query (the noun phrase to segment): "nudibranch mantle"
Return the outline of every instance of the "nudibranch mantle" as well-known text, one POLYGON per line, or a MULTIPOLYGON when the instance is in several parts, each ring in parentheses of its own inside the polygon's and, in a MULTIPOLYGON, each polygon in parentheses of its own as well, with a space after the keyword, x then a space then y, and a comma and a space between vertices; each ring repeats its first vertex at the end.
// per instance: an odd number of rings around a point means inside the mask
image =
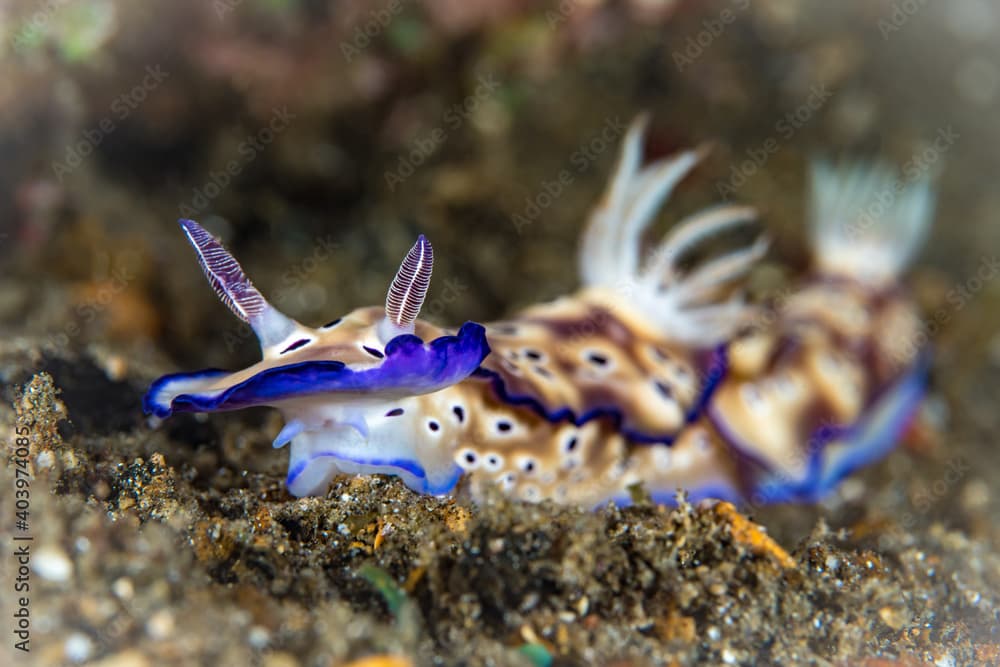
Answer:
MULTIPOLYGON (((239 409, 264 403, 277 406, 332 394, 341 401, 359 404, 433 392, 460 381, 475 371, 488 353, 485 331, 481 325, 469 321, 454 335, 439 333, 428 343, 414 334, 400 334, 390 340, 380 352, 376 341, 362 346, 369 358, 345 362, 344 357, 358 356, 338 346, 320 333, 308 349, 280 360, 266 359, 240 372, 209 370, 196 374, 167 375, 153 384, 146 398, 146 410, 162 419, 175 412, 203 412, 239 409), (375 362, 369 357, 380 356, 380 361, 375 362)), ((370 313, 354 314, 352 319, 359 320, 370 313)))
POLYGON ((490 483, 519 498, 591 505, 612 499, 628 503, 630 486, 644 484, 655 500, 669 502, 680 487, 691 497, 772 502, 817 500, 858 467, 884 455, 898 439, 922 397, 930 355, 916 343, 923 340, 920 320, 898 281, 928 229, 934 199, 926 179, 898 188, 893 171, 883 166, 814 167, 812 215, 814 271, 781 303, 750 304, 742 297, 742 280, 768 250, 764 236, 725 254, 706 252, 706 242, 756 221, 752 208, 724 204, 685 218, 647 254, 641 243, 660 205, 699 160, 701 151, 689 151, 642 166, 644 117, 629 128, 612 182, 588 222, 579 257, 582 288, 575 294, 529 308, 506 321, 447 330, 417 319, 429 286, 434 250, 422 235, 407 254, 387 292, 385 307, 361 308, 321 328, 311 329, 278 312, 251 284, 234 258, 195 221, 180 221, 220 299, 258 334, 263 359, 236 373, 215 370, 169 375, 153 383, 143 403, 147 412, 164 419, 174 412, 232 410, 253 405, 275 406, 287 419, 273 446, 291 445, 287 487, 296 496, 323 494, 336 473, 393 473, 417 492, 447 494, 465 473, 475 494, 490 483), (870 204, 890 186, 898 193, 893 205, 877 209, 870 204))

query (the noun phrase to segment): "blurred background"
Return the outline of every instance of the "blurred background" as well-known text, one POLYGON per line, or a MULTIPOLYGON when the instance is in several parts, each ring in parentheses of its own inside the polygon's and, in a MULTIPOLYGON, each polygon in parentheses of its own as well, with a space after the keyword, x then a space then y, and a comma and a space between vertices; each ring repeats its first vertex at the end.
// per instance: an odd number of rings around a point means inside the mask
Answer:
MULTIPOLYGON (((0 264, 4 276, 0 322, 67 346, 110 339, 125 352, 163 351, 177 364, 236 364, 253 358, 255 345, 214 302, 174 221, 195 218, 225 240, 263 291, 292 316, 317 325, 356 306, 379 303, 398 259, 419 232, 429 234, 440 258, 430 298, 439 297, 432 318, 444 323, 497 318, 522 305, 559 295, 575 287, 574 248, 587 211, 605 186, 625 125, 642 110, 651 112, 650 158, 708 141, 713 151, 668 207, 665 225, 701 205, 725 198, 755 204, 776 240, 777 267, 802 268, 807 261, 802 243, 807 163, 810 156, 879 156, 914 170, 938 173, 940 197, 934 233, 914 281, 932 308, 948 307, 947 292, 976 275, 985 254, 1000 247, 1000 197, 991 182, 999 161, 1000 6, 988 0, 925 3, 914 0, 840 2, 644 0, 445 0, 372 2, 299 0, 227 0, 130 3, 111 0, 23 0, 0 7, 0 197, 0 264)), ((988 281, 965 302, 976 304, 977 325, 964 332, 953 312, 935 335, 976 339, 944 360, 962 374, 980 368, 985 343, 996 332, 996 285, 988 281)))
MULTIPOLYGON (((823 665, 896 647, 929 660, 960 642, 979 665, 997 659, 996 579, 1000 411, 1000 188, 1000 4, 992 0, 718 0, 171 0, 0 0, 0 372, 6 405, 40 368, 52 374, 65 407, 40 388, 18 419, 36 419, 59 456, 60 505, 37 492, 49 545, 76 558, 77 588, 44 589, 41 634, 52 664, 111 653, 145 636, 164 643, 155 663, 218 644, 218 655, 259 656, 244 609, 290 652, 308 642, 347 642, 322 627, 361 623, 357 611, 384 616, 381 598, 353 573, 372 552, 338 547, 335 536, 393 505, 413 521, 373 557, 400 582, 422 566, 431 573, 413 589, 442 655, 455 655, 488 634, 498 655, 524 640, 523 618, 542 626, 551 610, 581 603, 578 586, 587 585, 599 625, 568 624, 580 655, 616 656, 625 636, 636 654, 752 664, 759 650, 790 665, 806 643, 823 665), (757 508, 754 516, 812 572, 852 567, 854 586, 820 574, 773 592, 774 572, 750 573, 732 608, 682 583, 684 577, 708 588, 715 573, 667 564, 653 594, 628 579, 646 561, 626 552, 620 584, 514 578, 519 563, 541 563, 535 548, 575 534, 587 555, 607 547, 614 514, 479 514, 467 540, 465 519, 377 479, 312 515, 281 492, 284 456, 269 449, 279 424, 270 412, 177 419, 152 432, 140 412, 141 393, 157 374, 207 366, 235 367, 257 360, 257 341, 216 301, 177 225, 177 218, 195 218, 223 240, 275 306, 315 327, 359 306, 379 304, 400 259, 420 232, 433 240, 437 265, 424 315, 440 324, 493 320, 575 289, 577 236, 609 177, 625 127, 641 112, 649 112, 648 159, 702 144, 712 150, 680 187, 660 218, 660 229, 707 204, 725 200, 752 203, 775 244, 753 279, 753 290, 764 297, 809 268, 805 228, 809 159, 879 157, 898 166, 904 180, 932 173, 939 193, 932 237, 906 280, 921 306, 936 355, 926 417, 935 433, 850 479, 821 507, 757 508), (515 613, 504 591, 496 617, 475 617, 453 600, 490 596, 488 581, 543 602, 515 613), (662 611, 680 599, 684 632, 667 623, 652 631, 632 614, 659 593, 662 611), (483 565, 481 544, 510 529, 517 536, 496 563, 483 565), (117 612, 123 579, 154 601, 117 612), (176 630, 203 643, 166 646, 176 630), (536 542, 524 541, 520 521, 535 521, 536 542), (335 623, 326 602, 343 597, 335 623), (797 625, 782 614, 804 608, 797 625), (746 611, 732 626, 729 609, 746 611)), ((725 547, 706 518, 697 553, 725 573, 722 591, 746 562, 742 551, 707 557, 725 547)), ((662 537, 661 515, 636 508, 630 519, 662 537)), ((357 625, 350 642, 372 633, 357 625)))

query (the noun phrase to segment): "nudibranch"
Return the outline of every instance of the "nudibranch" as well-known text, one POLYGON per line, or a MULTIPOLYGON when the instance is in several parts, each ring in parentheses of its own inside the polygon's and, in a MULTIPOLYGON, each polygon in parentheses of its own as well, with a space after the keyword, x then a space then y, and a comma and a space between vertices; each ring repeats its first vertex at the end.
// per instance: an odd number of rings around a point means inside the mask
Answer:
POLYGON ((929 355, 921 346, 921 322, 899 279, 926 235, 934 200, 926 178, 903 184, 884 166, 814 167, 812 199, 813 268, 789 294, 770 303, 752 304, 743 297, 743 282, 769 248, 764 236, 721 253, 712 245, 720 236, 757 223, 752 208, 726 203, 681 220, 649 253, 643 251, 647 229, 672 190, 697 164, 702 153, 688 150, 643 166, 644 118, 628 130, 612 182, 588 221, 579 253, 580 290, 484 327, 471 321, 452 331, 417 319, 429 285, 434 251, 422 235, 408 253, 389 288, 385 306, 362 308, 315 330, 278 312, 253 286, 233 257, 195 221, 180 222, 219 298, 258 335, 264 359, 241 372, 211 370, 166 376, 153 384, 144 401, 146 412, 164 418, 177 411, 212 412, 262 404, 280 409, 286 420, 274 446, 292 445, 286 486, 296 496, 323 494, 337 473, 393 473, 419 493, 446 494, 466 475, 474 494, 493 483, 517 498, 592 505, 612 499, 628 503, 630 486, 642 484, 657 501, 670 502, 680 487, 691 497, 763 502, 816 500, 858 467, 885 454, 898 439, 922 398, 929 355))
POLYGON ((454 486, 462 472, 444 447, 413 448, 412 431, 422 428, 424 419, 410 402, 414 396, 431 395, 470 376, 489 353, 483 326, 469 321, 453 334, 416 319, 429 285, 433 261, 432 245, 422 235, 406 256, 388 291, 385 308, 361 308, 318 329, 310 329, 281 313, 265 300, 230 254, 203 228, 191 220, 181 220, 181 225, 198 254, 200 264, 220 299, 241 319, 250 325, 261 343, 263 361, 234 373, 213 369, 165 376, 154 383, 144 399, 145 411, 163 419, 175 412, 202 412, 233 410, 255 405, 271 405, 283 411, 287 422, 274 441, 275 448, 291 443, 291 458, 287 480, 289 491, 299 496, 322 491, 336 472, 390 472, 401 476, 410 487, 426 493, 445 493, 454 486))

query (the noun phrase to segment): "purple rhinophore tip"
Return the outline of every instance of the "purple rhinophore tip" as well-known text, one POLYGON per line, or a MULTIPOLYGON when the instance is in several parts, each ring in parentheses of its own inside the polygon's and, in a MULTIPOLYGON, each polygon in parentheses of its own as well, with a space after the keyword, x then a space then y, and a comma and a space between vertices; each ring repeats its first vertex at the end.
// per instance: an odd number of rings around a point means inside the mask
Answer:
POLYGON ((199 262, 209 282, 222 302, 238 317, 248 323, 262 313, 267 306, 267 302, 247 277, 233 256, 210 234, 200 225, 192 220, 182 219, 178 221, 198 255, 199 262))

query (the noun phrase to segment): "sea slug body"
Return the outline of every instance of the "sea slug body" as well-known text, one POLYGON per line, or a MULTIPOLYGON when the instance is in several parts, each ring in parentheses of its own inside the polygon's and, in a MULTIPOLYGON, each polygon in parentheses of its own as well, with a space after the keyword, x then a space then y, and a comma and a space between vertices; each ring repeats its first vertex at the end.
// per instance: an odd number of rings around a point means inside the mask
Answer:
POLYGON ((611 185, 591 216, 580 246, 580 291, 485 326, 469 322, 452 331, 418 319, 433 268, 433 248, 421 235, 389 287, 385 307, 363 307, 325 326, 312 329, 278 312, 251 283, 235 259, 195 221, 180 221, 218 297, 259 336, 263 359, 238 372, 210 370, 164 376, 153 384, 144 400, 145 411, 163 419, 178 411, 212 412, 265 404, 279 409, 287 421, 273 445, 291 448, 287 487, 296 496, 322 494, 337 473, 393 473, 419 493, 446 494, 467 474, 474 493, 493 483, 517 498, 594 505, 611 499, 627 503, 631 486, 641 484, 659 501, 670 502, 679 487, 692 497, 761 502, 812 501, 823 496, 853 470, 884 455, 896 443, 922 397, 930 354, 920 347, 920 320, 898 281, 927 233, 934 202, 929 182, 917 179, 900 188, 893 171, 880 165, 814 166, 811 217, 814 254, 812 271, 778 303, 751 304, 742 297, 741 283, 768 249, 763 237, 726 253, 706 252, 709 241, 756 222, 752 208, 725 204, 683 219, 649 254, 642 251, 645 232, 671 191, 699 161, 699 151, 689 151, 642 166, 643 118, 628 131, 611 185), (871 205, 889 187, 897 194, 890 207, 871 205))

